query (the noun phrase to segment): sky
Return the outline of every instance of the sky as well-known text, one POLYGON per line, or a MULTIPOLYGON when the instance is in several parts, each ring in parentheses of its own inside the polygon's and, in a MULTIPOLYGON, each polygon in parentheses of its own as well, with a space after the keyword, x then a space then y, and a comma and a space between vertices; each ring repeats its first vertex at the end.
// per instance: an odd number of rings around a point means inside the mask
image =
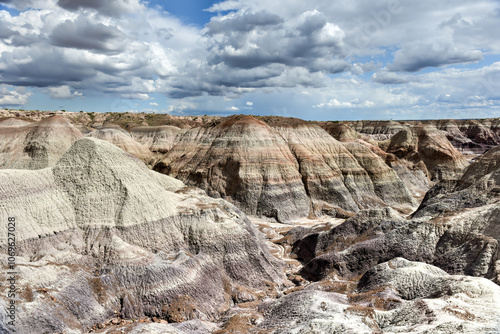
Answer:
POLYGON ((150 112, 177 115, 215 115, 246 114, 297 117, 310 120, 481 118, 500 116, 500 0, 307 0, 177 0, 155 1, 125 0, 0 0, 0 108, 108 112, 150 112))

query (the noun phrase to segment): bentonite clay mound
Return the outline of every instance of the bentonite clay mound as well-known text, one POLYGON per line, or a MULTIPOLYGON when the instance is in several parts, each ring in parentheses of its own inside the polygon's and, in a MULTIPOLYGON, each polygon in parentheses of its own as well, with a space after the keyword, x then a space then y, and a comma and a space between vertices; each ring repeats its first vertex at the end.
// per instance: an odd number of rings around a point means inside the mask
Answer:
MULTIPOLYGON (((182 182, 149 170, 143 163, 107 142, 91 138, 77 140, 54 167, 36 171, 6 170, 0 171, 0 212, 3 217, 15 217, 19 225, 17 232, 17 270, 19 274, 16 282, 19 292, 17 332, 29 334, 70 332, 75 333, 87 332, 96 324, 105 323, 113 318, 136 319, 146 316, 177 322, 198 319, 202 321, 215 320, 238 300, 250 301, 264 296, 267 290, 283 283, 281 265, 270 255, 258 231, 238 209, 223 200, 207 197, 202 191, 185 187, 182 182), (247 291, 244 297, 238 297, 238 291, 247 291)), ((0 319, 0 330, 6 332, 4 312, 0 319)), ((6 234, 0 240, 2 245, 7 245, 6 234)), ((2 256, 2 265, 7 266, 6 257, 2 256)), ((1 246, 1 253, 6 254, 6 246, 1 246)), ((1 299, 3 313, 6 300, 1 299)))
POLYGON ((25 169, 40 169, 53 166, 77 139, 83 137, 82 133, 64 118, 59 116, 53 116, 32 124, 22 125, 17 122, 17 126, 13 126, 12 121, 7 120, 0 123, 0 168, 25 169))
POLYGON ((493 147, 500 144, 500 119, 491 119, 489 120, 445 120, 435 121, 436 127, 445 132, 447 137, 454 146, 464 154, 476 155, 481 154, 493 147))
POLYGON ((317 214, 355 212, 364 207, 384 207, 389 205, 408 213, 416 205, 406 186, 392 169, 377 155, 358 144, 343 145, 318 126, 300 120, 273 122, 271 126, 250 116, 234 116, 213 127, 206 127, 191 129, 182 134, 175 145, 154 169, 180 179, 189 184, 206 190, 209 195, 230 200, 249 214, 273 217, 280 221, 317 214))
POLYGON ((154 169, 180 179, 189 184, 206 190, 209 195, 230 200, 249 214, 268 216, 282 221, 299 216, 307 216, 309 209, 309 201, 303 185, 297 162, 284 139, 266 124, 251 117, 233 117, 214 127, 203 127, 186 131, 180 138, 179 142, 170 150, 161 163, 156 165, 154 169))
MULTIPOLYGON (((475 155, 483 153, 490 148, 500 144, 500 118, 492 118, 494 119, 468 120, 437 120, 415 121, 352 121, 346 122, 353 130, 377 140, 384 140, 389 139, 398 132, 412 126, 428 126, 435 127, 442 131, 453 145, 457 149, 464 154, 471 154, 475 155)), ((329 123, 323 121, 322 126, 329 123)))
POLYGON ((500 201, 500 145, 487 152, 479 158, 466 169, 461 177, 457 180, 451 180, 438 183, 429 190, 419 208, 413 215, 415 217, 449 217, 463 211, 472 211, 483 206, 488 205, 498 206, 500 201))
POLYGON ((468 164, 466 158, 452 146, 442 131, 438 130, 434 127, 430 126, 417 126, 405 129, 392 136, 390 140, 385 148, 386 152, 394 154, 399 158, 415 163, 423 162, 430 178, 436 181, 446 179, 453 179, 457 177, 468 164))
POLYGON ((112 128, 104 128, 89 133, 85 136, 103 140, 107 141, 111 143, 120 148, 126 152, 138 158, 147 164, 152 164, 154 160, 153 154, 150 152, 149 148, 141 144, 133 139, 129 133, 125 131, 112 128))
POLYGON ((373 208, 391 206, 410 213, 415 203, 407 188, 394 171, 386 164, 382 158, 363 145, 356 142, 341 143, 326 133, 323 129, 318 126, 300 120, 296 124, 283 126, 278 123, 273 125, 274 129, 284 138, 297 160, 304 185, 315 207, 322 202, 340 207, 342 209, 355 212, 363 208, 373 208))
POLYGON ((166 125, 162 126, 158 126, 136 127, 131 130, 131 135, 135 140, 149 148, 150 151, 154 153, 167 153, 174 145, 176 143, 177 137, 182 131, 180 128, 173 126, 166 125))

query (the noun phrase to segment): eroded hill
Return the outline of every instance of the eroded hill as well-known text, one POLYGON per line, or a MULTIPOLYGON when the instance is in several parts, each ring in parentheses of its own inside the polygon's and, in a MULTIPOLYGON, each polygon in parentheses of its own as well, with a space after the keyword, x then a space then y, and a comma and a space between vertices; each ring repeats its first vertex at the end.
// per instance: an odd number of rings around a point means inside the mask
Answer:
MULTIPOLYGON (((168 115, 62 113, 20 112, 3 112, 0 122, 0 216, 17 218, 18 332, 28 333, 297 333, 494 333, 500 331, 500 215, 498 119, 463 121, 310 122, 282 117, 175 117, 168 115)), ((0 332, 11 333, 4 310, 9 302, 6 285, 1 286, 0 332)), ((0 234, 0 252, 7 255, 6 235, 0 234)), ((8 268, 7 256, 1 256, 3 269, 8 268)), ((7 280, 5 269, 0 279, 7 280)))

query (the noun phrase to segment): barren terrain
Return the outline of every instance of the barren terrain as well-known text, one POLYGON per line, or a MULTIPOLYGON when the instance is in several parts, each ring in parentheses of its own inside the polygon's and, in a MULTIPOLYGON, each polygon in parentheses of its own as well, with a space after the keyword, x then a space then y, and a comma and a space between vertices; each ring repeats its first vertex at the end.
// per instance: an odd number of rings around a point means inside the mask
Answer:
POLYGON ((8 233, 0 233, 1 270, 0 277, 0 333, 20 333, 463 333, 500 333, 500 119, 462 120, 315 122, 279 117, 236 115, 225 118, 204 116, 177 117, 165 114, 54 112, 0 110, 0 216, 6 226, 8 217, 15 218, 16 328, 9 324, 9 261, 8 233))

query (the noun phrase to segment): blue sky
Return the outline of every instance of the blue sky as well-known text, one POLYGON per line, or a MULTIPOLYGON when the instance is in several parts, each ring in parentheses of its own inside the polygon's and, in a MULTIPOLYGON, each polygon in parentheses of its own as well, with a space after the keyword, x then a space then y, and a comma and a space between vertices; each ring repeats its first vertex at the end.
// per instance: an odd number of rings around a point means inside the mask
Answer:
POLYGON ((237 113, 288 116, 319 120, 378 119, 478 118, 500 116, 500 45, 497 34, 500 29, 500 3, 493 0, 456 0, 451 7, 449 1, 418 2, 409 0, 370 1, 366 0, 325 1, 321 0, 226 0, 216 1, 200 0, 180 1, 111 0, 104 2, 80 0, 0 0, 0 107, 21 109, 114 112, 147 112, 193 115, 199 114, 226 115, 237 113))
POLYGON ((200 0, 171 0, 169 1, 150 1, 151 6, 159 6, 173 15, 177 17, 187 24, 193 24, 202 27, 209 22, 213 14, 213 13, 203 10, 211 7, 211 6, 220 1, 200 0))

